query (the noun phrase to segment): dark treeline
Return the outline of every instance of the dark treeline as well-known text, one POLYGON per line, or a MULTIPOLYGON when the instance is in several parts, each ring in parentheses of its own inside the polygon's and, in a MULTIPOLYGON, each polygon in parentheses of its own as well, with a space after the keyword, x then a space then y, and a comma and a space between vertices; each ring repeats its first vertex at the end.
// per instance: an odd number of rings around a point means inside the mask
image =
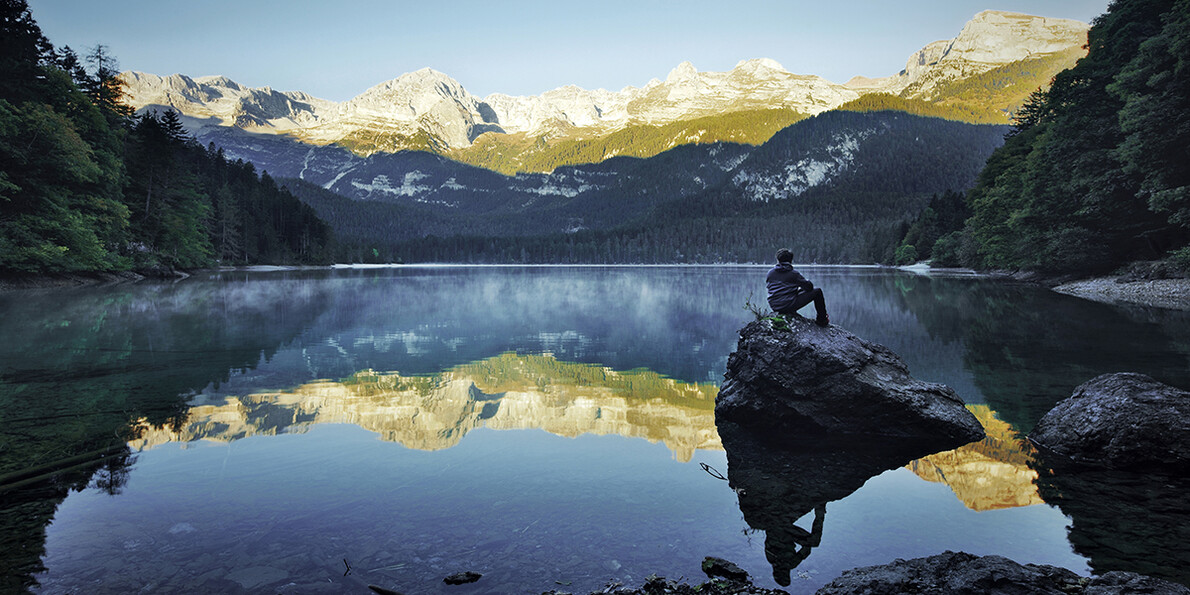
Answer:
POLYGON ((508 230, 533 231, 521 221, 495 218, 456 222, 452 227, 443 215, 409 205, 377 202, 360 203, 313 186, 287 180, 285 184, 338 227, 354 221, 355 227, 342 231, 335 258, 343 262, 591 263, 696 263, 765 262, 772 259, 773 245, 795 247, 799 261, 824 263, 891 262, 896 241, 904 235, 908 219, 923 209, 930 196, 922 194, 843 192, 766 204, 740 198, 720 200, 716 209, 690 201, 671 203, 649 214, 642 222, 605 229, 585 229, 569 233, 512 235, 507 231, 497 236, 488 225, 508 230), (431 234, 401 241, 387 240, 395 221, 406 216, 427 222, 427 228, 472 229, 472 233, 431 234))
POLYGON ((331 230, 308 208, 264 176, 258 176, 250 164, 228 162, 218 150, 202 148, 184 132, 176 113, 134 115, 121 102, 122 89, 114 59, 99 45, 83 60, 67 46, 57 50, 42 34, 24 0, 0 0, 0 108, 0 272, 110 271, 200 267, 216 264, 329 262, 331 230))
MULTIPOLYGON (((962 224, 937 229, 931 235, 903 238, 897 254, 933 255, 937 264, 1034 271, 1046 274, 1084 274, 1108 271, 1130 261, 1167 257, 1179 268, 1190 269, 1190 112, 1190 0, 1117 0, 1095 21, 1089 35, 1089 53, 1072 68, 1057 75, 1048 91, 1036 91, 1021 109, 1006 143, 990 157, 974 188, 965 196, 972 215, 962 224)), ((913 226, 928 227, 927 218, 938 215, 927 211, 913 226)))
MULTIPOLYGON (((396 244, 382 244, 358 250, 352 255, 362 262, 375 261, 562 264, 577 263, 617 264, 658 263, 738 263, 771 261, 775 246, 796 246, 800 261, 822 263, 879 262, 891 259, 891 245, 903 230, 905 213, 898 209, 898 216, 879 217, 866 213, 861 217, 853 217, 866 204, 855 195, 832 197, 840 203, 852 202, 839 208, 807 208, 799 212, 725 217, 686 217, 606 230, 584 230, 573 233, 531 236, 429 236, 396 244)), ((887 206, 898 205, 905 211, 918 210, 925 199, 911 196, 903 201, 878 201, 887 206)))
POLYGON ((68 493, 91 487, 112 494, 119 493, 136 458, 127 444, 154 427, 179 428, 187 416, 189 398, 211 384, 216 388, 241 371, 250 370, 269 360, 328 310, 332 297, 322 290, 303 291, 304 279, 288 274, 253 283, 249 291, 244 282, 159 284, 34 299, 18 293, 0 296, 0 336, 9 339, 0 349, 0 593, 23 593, 35 586, 37 574, 44 572, 45 528, 68 493))

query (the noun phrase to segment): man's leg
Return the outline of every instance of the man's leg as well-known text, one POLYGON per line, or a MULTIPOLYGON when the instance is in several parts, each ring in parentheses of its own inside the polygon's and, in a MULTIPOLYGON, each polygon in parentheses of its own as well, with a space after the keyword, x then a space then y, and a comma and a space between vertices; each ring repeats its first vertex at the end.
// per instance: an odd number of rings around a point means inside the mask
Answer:
POLYGON ((814 294, 813 299, 815 306, 817 318, 816 321, 820 326, 829 326, 829 318, 826 309, 824 295, 820 288, 815 288, 814 290, 808 293, 814 294))
POLYGON ((795 314, 799 310, 813 301, 815 305, 818 323, 823 326, 829 325, 829 319, 827 315, 823 292, 819 287, 812 290, 799 294, 791 305, 778 313, 789 315, 795 314))
POLYGON ((826 299, 822 295, 822 290, 816 287, 808 292, 803 292, 794 297, 794 301, 788 308, 784 308, 777 314, 795 314, 803 308, 810 302, 814 301, 814 308, 818 313, 819 319, 826 318, 826 299))

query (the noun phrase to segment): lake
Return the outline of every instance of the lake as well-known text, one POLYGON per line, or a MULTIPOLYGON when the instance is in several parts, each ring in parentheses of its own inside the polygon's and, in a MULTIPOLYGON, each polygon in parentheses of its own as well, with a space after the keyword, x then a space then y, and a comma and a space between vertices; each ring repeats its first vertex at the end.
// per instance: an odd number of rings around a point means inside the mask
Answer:
POLYGON ((777 450, 716 430, 713 403, 740 328, 752 318, 744 303, 764 304, 764 267, 443 267, 211 272, 178 282, 0 293, 0 589, 53 593, 367 592, 369 583, 407 593, 538 593, 552 589, 586 593, 616 581, 637 587, 651 574, 700 583, 703 556, 725 557, 747 570, 759 585, 809 593, 849 568, 957 550, 1065 567, 1081 574, 1129 569, 1190 583, 1190 511, 1183 485, 1133 474, 1052 472, 1022 438, 1052 405, 1101 372, 1137 371, 1182 388, 1190 387, 1190 313, 1099 304, 1008 281, 965 275, 923 275, 878 268, 801 267, 825 291, 832 322, 900 354, 916 377, 954 387, 989 432, 985 441, 910 461, 843 453, 810 454, 777 450), (446 587, 442 578, 468 569, 484 574, 476 584, 446 587))

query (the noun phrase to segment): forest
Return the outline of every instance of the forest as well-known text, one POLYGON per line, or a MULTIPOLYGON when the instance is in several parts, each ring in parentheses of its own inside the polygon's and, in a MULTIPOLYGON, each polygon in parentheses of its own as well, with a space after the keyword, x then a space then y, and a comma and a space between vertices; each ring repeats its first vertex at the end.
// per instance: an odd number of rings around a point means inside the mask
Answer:
POLYGON ((1111 271, 1131 261, 1165 259, 1179 269, 1190 270, 1190 105, 1190 0, 1132 0, 1114 2, 1106 13, 1096 19, 1089 34, 1088 55, 1071 68, 1058 74, 1049 89, 1034 91, 1018 113, 1005 144, 992 155, 965 199, 970 218, 941 221, 937 210, 923 212, 910 226, 918 235, 902 237, 895 251, 907 260, 915 253, 944 266, 1033 271, 1046 275, 1086 275, 1111 271))
POLYGON ((175 112, 148 113, 136 117, 122 102, 116 59, 101 45, 81 57, 68 47, 55 48, 42 33, 23 0, 3 0, 0 11, 0 105, 0 273, 46 273, 80 271, 162 271, 218 265, 261 263, 331 263, 333 246, 330 227, 310 209, 248 163, 228 161, 215 147, 201 147, 185 132, 175 112))
MULTIPOLYGON (((450 171, 449 177, 469 184, 462 197, 439 189, 416 201, 399 198, 350 199, 300 180, 285 179, 280 183, 312 207, 338 231, 339 257, 350 262, 613 263, 721 262, 761 262, 770 260, 773 246, 787 245, 801 262, 840 263, 892 262, 894 249, 912 218, 922 211, 934 194, 963 191, 973 184, 988 155, 1001 144, 1007 127, 971 124, 886 110, 871 112, 834 111, 808 118, 782 130, 760 147, 728 143, 680 146, 647 159, 619 157, 596 164, 557 169, 553 176, 591 180, 591 188, 575 195, 545 197, 510 186, 510 182, 450 171), (787 183, 790 164, 804 161, 836 164, 830 177, 797 193, 787 183), (846 139, 855 139, 855 146, 839 153, 846 139)), ((418 172, 433 172, 434 163, 421 163, 418 172)))

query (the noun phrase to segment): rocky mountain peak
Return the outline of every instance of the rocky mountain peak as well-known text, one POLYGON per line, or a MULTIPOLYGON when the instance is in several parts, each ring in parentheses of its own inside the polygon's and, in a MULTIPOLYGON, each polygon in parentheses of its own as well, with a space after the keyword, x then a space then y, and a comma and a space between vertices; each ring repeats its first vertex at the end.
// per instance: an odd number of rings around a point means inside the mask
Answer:
POLYGON ((193 78, 194 82, 204 85, 215 87, 220 87, 240 91, 246 88, 226 77, 221 75, 205 76, 193 78))
POLYGON ((1056 19, 1003 11, 987 10, 976 14, 953 39, 932 42, 908 58, 905 69, 896 75, 883 79, 869 79, 848 86, 853 88, 897 94, 915 98, 932 99, 939 84, 977 75, 1016 61, 1041 57, 1080 47, 1085 46, 1090 25, 1069 19, 1056 19))
POLYGON ((443 73, 429 68, 424 68, 403 74, 398 77, 371 87, 346 103, 370 102, 378 100, 385 101, 403 101, 416 97, 435 95, 442 97, 473 98, 458 81, 443 73))
POLYGON ((960 58, 974 62, 1005 63, 1063 50, 1073 45, 1085 44, 1088 25, 1074 20, 1049 18, 1009 12, 988 10, 978 14, 966 24, 958 36, 952 41, 948 53, 954 58, 960 58))
POLYGON ((733 71, 742 71, 757 74, 766 72, 789 73, 778 61, 767 58, 758 58, 756 59, 741 60, 733 67, 733 71))
POLYGON ((224 76, 206 76, 193 79, 181 74, 162 76, 139 72, 123 72, 119 77, 125 84, 125 98, 128 103, 138 109, 171 108, 190 118, 193 125, 233 126, 256 132, 288 132, 314 124, 333 103, 301 93, 279 93, 268 87, 258 88, 245 87, 224 76))
POLYGON ((699 73, 690 61, 684 61, 672 70, 666 78, 666 82, 673 82, 678 80, 689 79, 694 77, 699 73))

